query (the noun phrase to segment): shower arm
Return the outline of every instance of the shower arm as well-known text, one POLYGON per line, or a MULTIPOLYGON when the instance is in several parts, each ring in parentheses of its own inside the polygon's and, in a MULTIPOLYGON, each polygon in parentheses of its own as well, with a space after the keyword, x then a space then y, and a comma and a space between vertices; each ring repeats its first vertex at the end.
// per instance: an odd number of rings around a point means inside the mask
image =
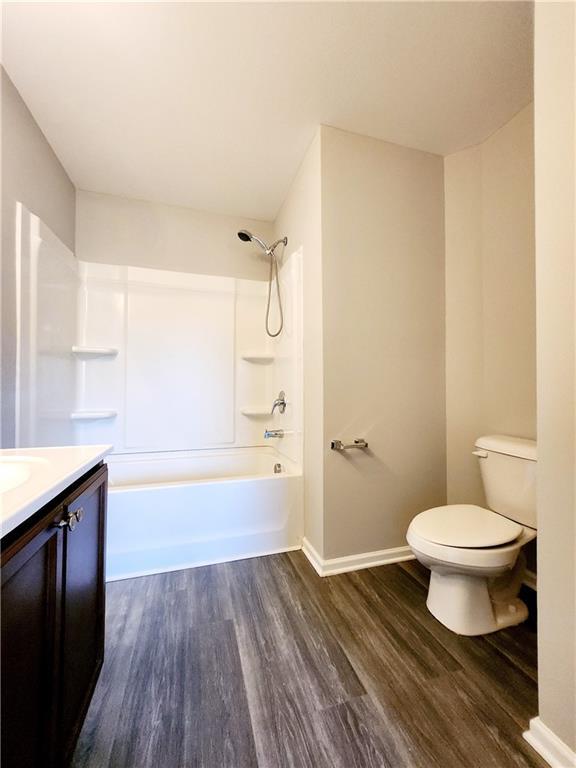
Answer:
POLYGON ((276 248, 277 248, 279 244, 283 244, 285 247, 287 244, 287 237, 283 237, 285 238, 281 238, 276 241, 269 247, 265 249, 267 254, 270 255, 274 255, 274 252, 276 248))

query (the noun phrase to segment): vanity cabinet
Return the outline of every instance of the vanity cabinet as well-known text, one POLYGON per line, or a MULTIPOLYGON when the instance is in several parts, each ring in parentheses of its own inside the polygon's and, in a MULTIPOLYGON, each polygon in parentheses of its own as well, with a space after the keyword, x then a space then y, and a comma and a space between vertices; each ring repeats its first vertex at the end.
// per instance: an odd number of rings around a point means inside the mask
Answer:
POLYGON ((101 463, 2 540, 1 590, 2 604, 1 650, 2 684, 2 768, 63 768, 70 760, 103 662, 105 606, 104 563, 107 469, 101 463))

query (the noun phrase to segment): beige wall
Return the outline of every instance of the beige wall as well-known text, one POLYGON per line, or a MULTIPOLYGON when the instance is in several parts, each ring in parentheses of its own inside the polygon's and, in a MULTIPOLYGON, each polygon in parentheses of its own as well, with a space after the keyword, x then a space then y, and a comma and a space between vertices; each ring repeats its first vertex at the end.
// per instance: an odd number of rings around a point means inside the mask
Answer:
POLYGON ((445 158, 446 290, 446 418, 447 440, 447 493, 449 502, 485 503, 477 461, 471 454, 475 439, 482 434, 500 433, 532 438, 536 437, 536 340, 534 242, 534 179, 533 112, 530 104, 482 144, 445 158))
POLYGON ((275 236, 288 235, 290 248, 303 247, 304 293, 304 432, 305 536, 323 559, 406 545, 405 532, 412 517, 424 508, 445 502, 443 169, 440 157, 322 126, 307 154, 275 223, 275 236), (364 436, 370 442, 370 453, 337 454, 328 449, 332 438, 351 439, 364 436))
POLYGON ((483 311, 481 221, 481 149, 476 147, 445 158, 446 306, 446 420, 447 446, 447 497, 449 502, 466 502, 483 503, 484 497, 476 459, 470 455, 474 441, 482 432, 483 394, 483 311))
POLYGON ((16 203, 21 202, 33 213, 37 215, 72 251, 75 247, 75 190, 71 181, 6 73, 1 70, 2 164, 2 443, 2 447, 10 447, 14 440, 14 394, 16 347, 15 307, 15 252, 16 244, 15 221, 16 203))
POLYGON ((538 583, 539 717, 571 750, 576 751, 576 583, 575 562, 576 540, 576 373, 575 369, 576 341, 576 239, 575 235, 576 189, 575 149, 576 145, 576 6, 571 3, 535 3, 535 137, 536 185, 536 244, 538 375, 538 583))
POLYGON ((304 478, 305 536, 320 555, 324 555, 324 495, 323 482, 324 424, 323 385, 322 268, 321 195, 321 148, 320 131, 318 131, 292 184, 275 222, 275 237, 288 236, 288 253, 302 247, 304 348, 303 355, 304 398, 304 478))
POLYGON ((79 191, 77 197, 77 216, 76 241, 78 258, 86 261, 126 265, 261 280, 267 279, 268 262, 259 248, 239 240, 236 233, 241 229, 248 229, 267 241, 272 239, 272 223, 243 218, 217 215, 182 207, 153 203, 109 195, 79 191))
POLYGON ((420 511, 445 502, 444 267, 443 158, 347 132, 322 127, 322 230, 324 373, 324 557, 329 558, 406 545, 405 534, 411 518, 420 511), (328 450, 331 439, 367 438, 370 452, 338 453, 328 450))

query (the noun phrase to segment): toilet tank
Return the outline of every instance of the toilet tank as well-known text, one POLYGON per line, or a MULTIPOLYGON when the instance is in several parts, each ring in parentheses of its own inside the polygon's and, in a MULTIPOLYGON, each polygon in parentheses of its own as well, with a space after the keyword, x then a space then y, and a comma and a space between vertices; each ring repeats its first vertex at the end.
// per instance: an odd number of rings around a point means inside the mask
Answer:
POLYGON ((537 451, 536 442, 532 440, 498 435, 480 437, 476 442, 475 455, 479 457, 482 479, 488 507, 492 510, 522 525, 537 529, 536 500, 536 473, 537 451))

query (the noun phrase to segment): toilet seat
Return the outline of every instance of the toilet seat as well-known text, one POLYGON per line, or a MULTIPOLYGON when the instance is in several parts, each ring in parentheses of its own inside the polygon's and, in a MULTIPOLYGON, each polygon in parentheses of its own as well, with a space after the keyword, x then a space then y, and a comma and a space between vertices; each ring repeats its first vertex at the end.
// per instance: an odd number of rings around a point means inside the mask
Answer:
POLYGON ((407 540, 412 549, 441 563, 491 570, 510 567, 515 563, 520 547, 536 536, 536 531, 518 524, 490 510, 474 505, 448 505, 427 510, 419 514, 412 520, 407 533, 407 540), (462 545, 456 542, 467 542, 462 545))
POLYGON ((523 529, 521 525, 505 517, 485 508, 468 504, 454 504, 429 509, 417 515, 412 521, 410 527, 419 538, 443 546, 463 548, 490 548, 507 544, 517 539, 521 534, 523 529))
POLYGON ((449 565, 464 566, 486 570, 508 568, 515 563, 520 547, 536 535, 524 535, 508 544, 491 547, 484 547, 470 548, 449 546, 435 543, 418 536, 410 526, 407 533, 407 541, 413 550, 437 561, 449 565))

